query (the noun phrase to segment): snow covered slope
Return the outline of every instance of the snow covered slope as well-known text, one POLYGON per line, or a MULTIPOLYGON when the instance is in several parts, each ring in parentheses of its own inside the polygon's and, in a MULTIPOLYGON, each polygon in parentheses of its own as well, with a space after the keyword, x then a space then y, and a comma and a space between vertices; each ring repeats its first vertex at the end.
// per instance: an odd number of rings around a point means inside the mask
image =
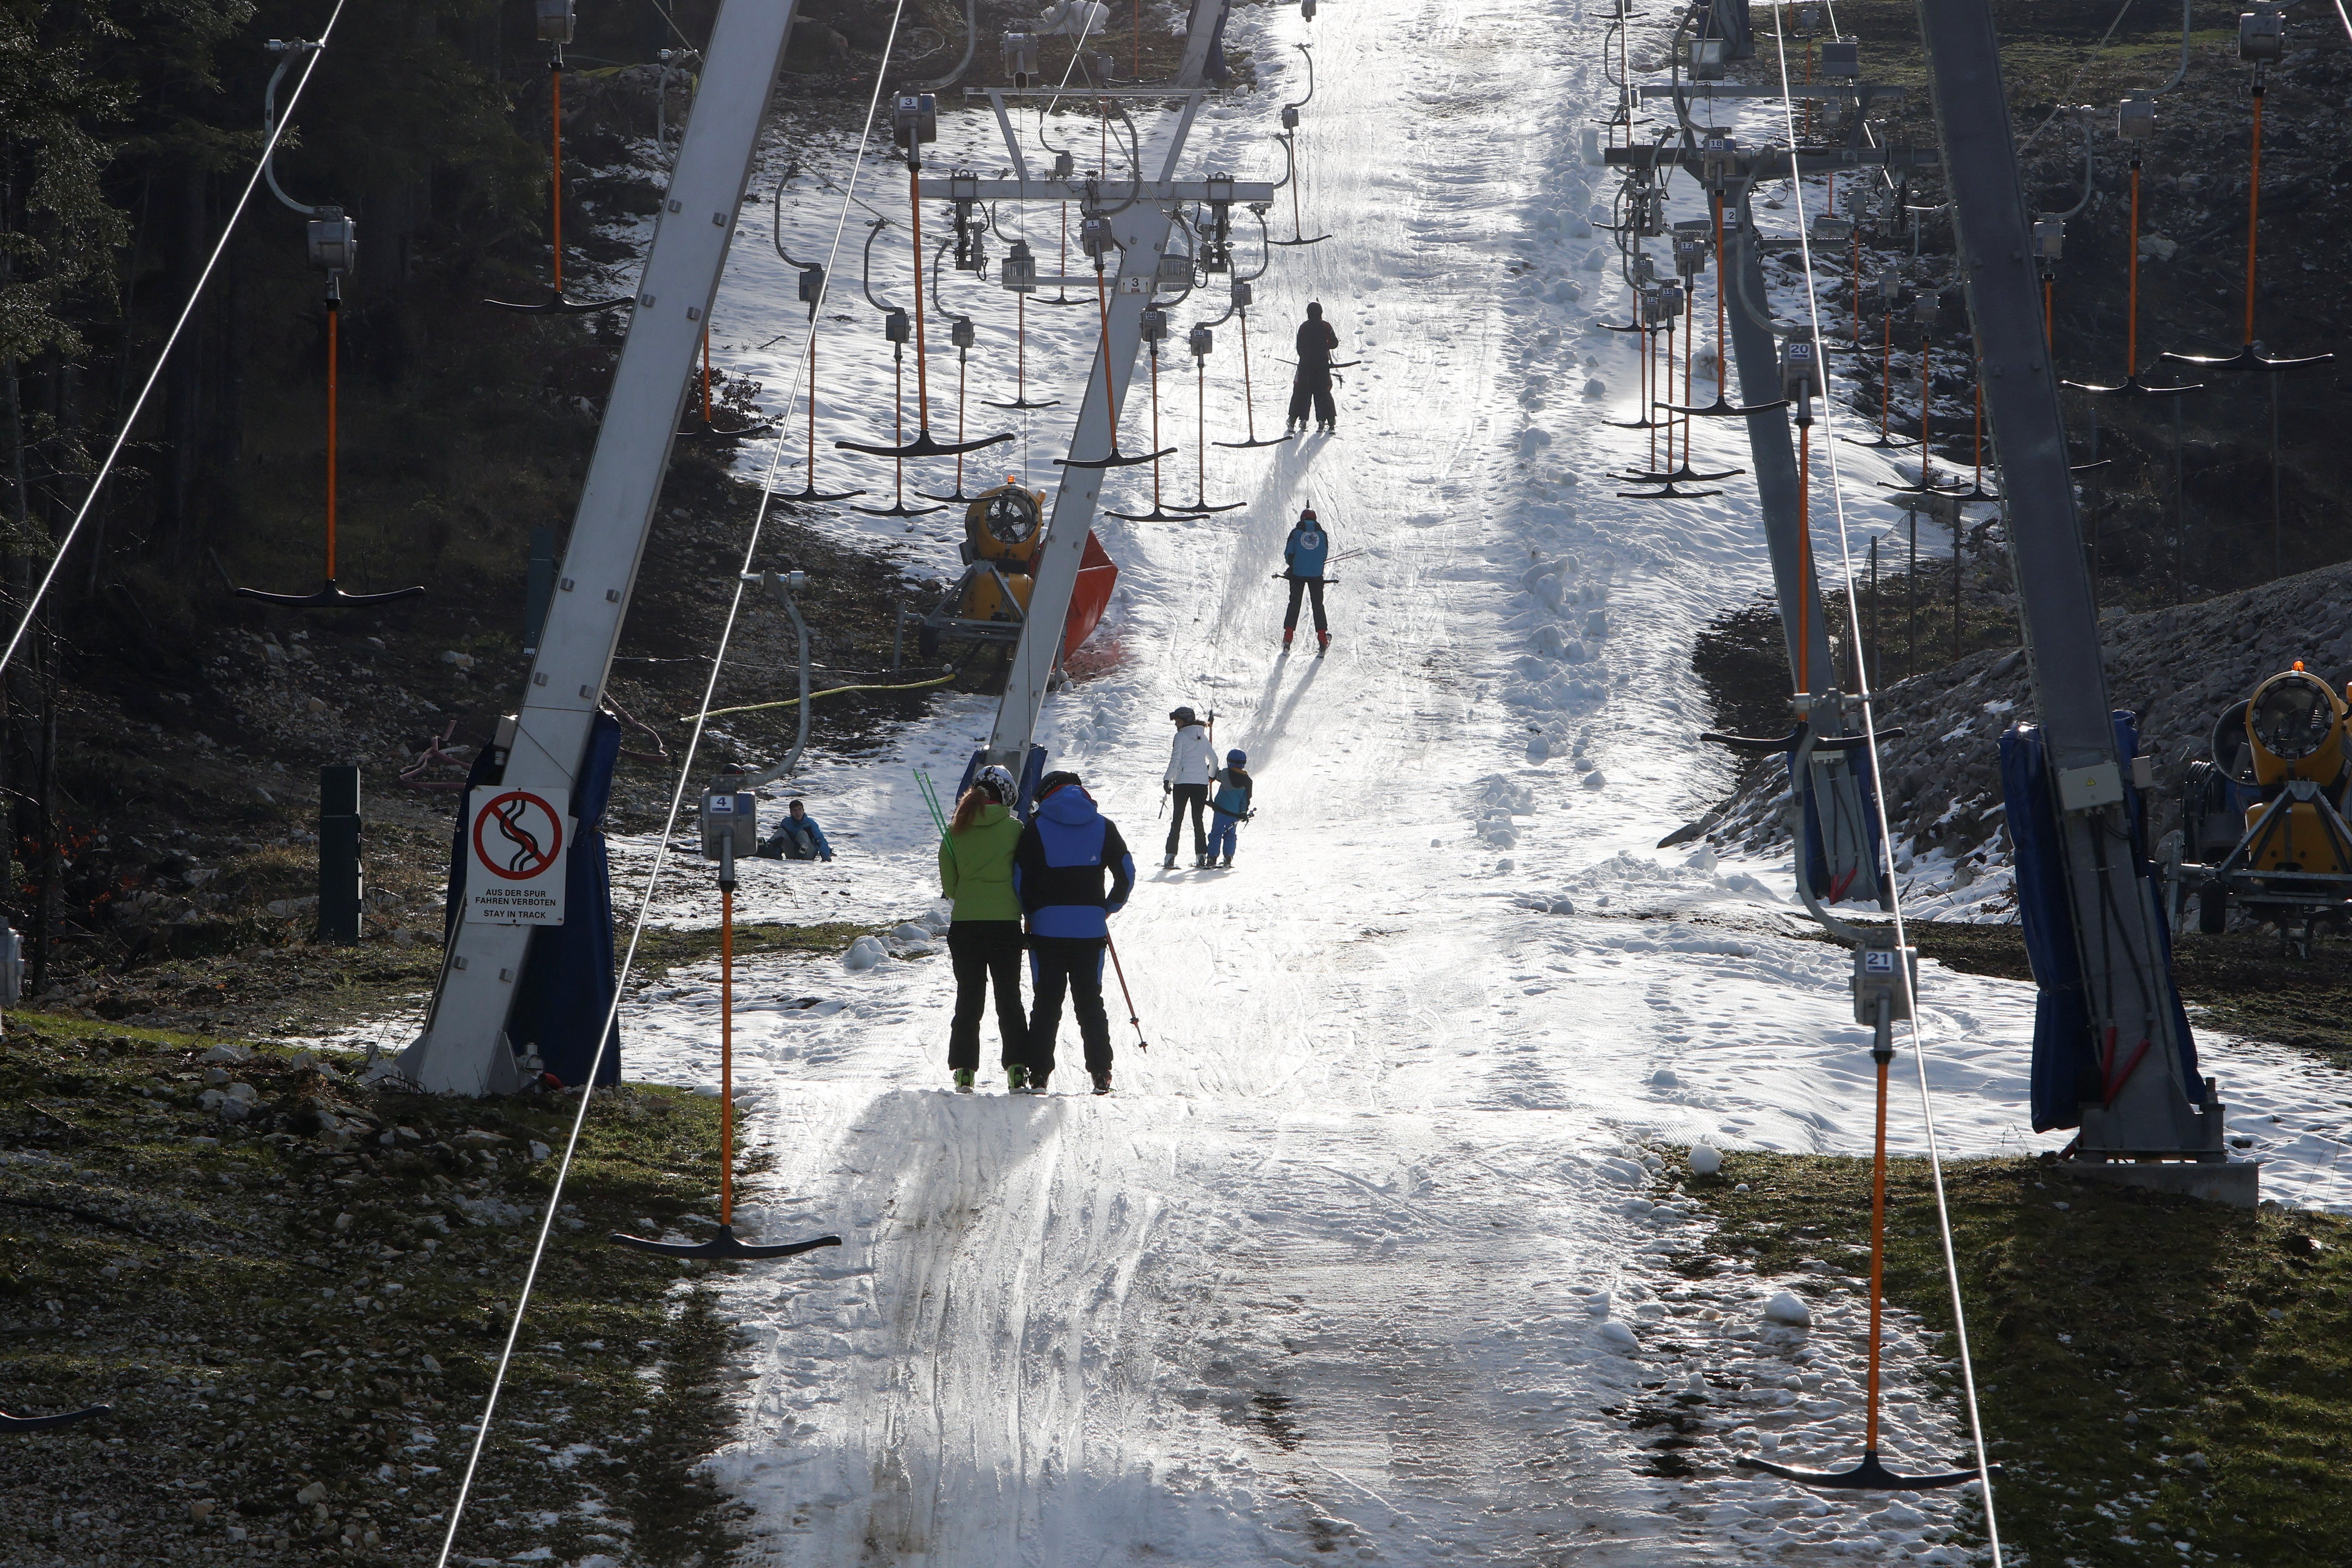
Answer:
MULTIPOLYGON (((1787 869, 1649 848, 1721 784, 1686 661, 1696 626, 1766 579, 1748 490, 1675 510, 1618 502, 1604 473, 1640 453, 1581 390, 1592 376, 1630 395, 1631 348, 1592 327, 1621 307, 1585 222, 1600 177, 1573 160, 1578 128, 1603 99, 1596 26, 1574 5, 1347 0, 1316 26, 1319 89, 1303 135, 1307 221, 1334 239, 1275 254, 1253 338, 1263 388, 1306 301, 1321 300, 1350 357, 1339 438, 1212 457, 1208 489, 1251 504, 1183 525, 1105 525, 1124 575, 1100 670, 1051 700, 1041 739, 1087 780, 1150 868, 1114 929, 1150 1050, 1121 1023, 1116 1098, 948 1095, 944 957, 872 967, 765 960, 745 970, 738 1077, 783 1199, 743 1217, 766 1236, 837 1228, 848 1246, 730 1282, 730 1309, 756 1331, 727 1480, 757 1508, 758 1561, 793 1567, 1370 1561, 1673 1564, 1823 1559, 1834 1548, 1952 1563, 1959 1498, 1825 1503, 1725 1465, 1773 1442, 1811 1461, 1857 1451, 1858 1295, 1817 1304, 1810 1334, 1765 1321, 1772 1283, 1732 1272, 1695 1286, 1662 1265, 1693 1219, 1657 1193, 1642 1139, 1860 1152, 1869 1131, 1866 1040, 1847 1016, 1841 954, 1784 934, 1787 869), (1166 710, 1181 701, 1218 712, 1218 744, 1249 751, 1261 807, 1231 872, 1157 871, 1166 710), (1278 656, 1280 541, 1307 503, 1346 550, 1329 657, 1278 656), (1692 1423, 1696 1474, 1663 1449, 1647 1411, 1692 1423)), ((816 762, 799 781, 842 855, 834 865, 746 868, 748 917, 906 919, 930 899, 932 838, 911 768, 951 781, 989 720, 974 700, 949 706, 884 761, 816 762)), ((1948 1150, 2031 1149, 2022 1110, 2031 993, 2015 984, 1937 973, 1927 984, 1927 1036, 1948 1150)), ((2294 1059, 2208 1045, 2278 1196, 2342 1205, 2347 1108, 2338 1079, 2294 1059)), ((1296 14, 1253 6, 1234 19, 1262 68, 1258 99, 1205 121, 1199 166, 1263 169, 1273 104, 1297 92, 1296 14)), ((688 975, 625 1019, 630 1076, 707 1083, 715 1073, 714 998, 688 975)), ((1033 310, 1032 385, 1066 401, 1033 426, 1036 473, 1066 434, 1090 312, 1033 310)), ((788 268, 740 247, 716 318, 746 345, 794 327, 788 268)), ((1900 1326, 1889 1449, 1914 1465, 1959 1452, 1952 1414, 1918 1394, 1927 1363, 1900 1326)), ((835 339, 820 431, 886 409, 889 374, 866 316, 835 339)), ((910 525, 844 516, 934 567, 952 559, 953 516, 910 525)), ((1232 326, 1221 329, 1212 421, 1235 420, 1232 326)), ((709 918, 691 867, 662 900, 669 918, 709 918)), ((1000 382, 1004 310, 972 287, 1000 382)), ((795 339, 731 361, 776 378, 795 339)), ((1898 1143, 1919 1147, 1916 1103, 1897 1102, 1898 1143)), ((993 125, 942 125, 978 149, 993 125)))

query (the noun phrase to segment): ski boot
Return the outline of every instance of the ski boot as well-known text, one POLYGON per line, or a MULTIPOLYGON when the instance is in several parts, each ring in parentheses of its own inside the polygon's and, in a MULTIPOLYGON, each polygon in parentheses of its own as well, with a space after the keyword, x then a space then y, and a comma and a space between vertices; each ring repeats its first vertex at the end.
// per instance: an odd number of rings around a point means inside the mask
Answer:
POLYGON ((1092 1074, 1093 1093, 1098 1096, 1108 1095, 1113 1091, 1111 1072, 1107 1068, 1092 1074))
POLYGON ((1331 635, 1326 631, 1318 633, 1318 658, 1322 658, 1327 653, 1331 641, 1331 635))
POLYGON ((974 1091, 975 1073, 973 1069, 955 1069, 952 1074, 955 1093, 963 1094, 970 1094, 974 1091))
POLYGON ((1176 856, 1171 850, 1166 855, 1161 869, 1166 870, 1171 870, 1175 868, 1176 856))
POLYGON ((1290 628, 1285 628, 1282 638, 1282 650, 1286 652, 1289 651, 1293 643, 1294 631, 1290 628))
POLYGON ((1233 861, 1229 855, 1219 862, 1219 868, 1232 868, 1233 861))
POLYGON ((1199 869, 1210 868, 1212 863, 1212 857, 1206 851, 1196 856, 1194 868, 1199 869))
MULTIPOLYGON (((1007 1068, 1007 1092, 1016 1094, 1032 1092, 1025 1066, 1014 1065, 1007 1068)), ((970 1075, 958 1075, 961 1078, 970 1075)))

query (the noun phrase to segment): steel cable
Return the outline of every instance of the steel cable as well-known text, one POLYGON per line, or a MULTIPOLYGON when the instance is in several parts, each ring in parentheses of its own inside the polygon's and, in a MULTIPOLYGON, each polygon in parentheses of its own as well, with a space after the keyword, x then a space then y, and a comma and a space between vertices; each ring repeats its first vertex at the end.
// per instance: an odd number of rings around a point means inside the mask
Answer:
MULTIPOLYGON (((1921 1104, 1940 1241, 1949 1292, 1959 1368, 1993 1568, 2001 1568, 2003 1559, 1987 1447, 1980 1416, 1949 1212, 1915 997, 1908 1026, 1921 1104)), ((1833 429, 1834 400, 1824 395, 1821 411, 1832 508, 1838 528, 1841 569, 1849 605, 1849 637, 1858 637, 1862 624, 1848 523, 1833 429)), ((1897 948, 1907 947, 1900 889, 1894 863, 1894 841, 1882 789, 1873 789, 1872 797, 1897 948)), ((1860 711, 1874 778, 1883 778, 1869 672, 1865 659, 1853 660, 1860 711)), ((1813 341, 1821 342, 1821 313, 1804 205, 1800 199, 1796 226, 1813 341)), ((1789 145, 1797 146, 1797 131, 1785 37, 1776 30, 1776 45, 1789 145)))
MULTIPOLYGON (((580 1102, 558 1164, 510 1325, 485 1404, 436 1566, 446 1568, 478 1468, 491 1423, 509 1370, 592 1099, 596 1081, 669 849, 734 627, 740 616, 748 574, 758 549, 785 445, 780 429, 726 618, 712 657, 711 669, 680 764, 676 785, 614 984, 614 998, 597 1035, 596 1053, 580 1088, 580 1102)), ((864 161, 906 1, 897 0, 852 169, 826 258, 828 276, 834 270, 864 161)), ((799 392, 797 380, 784 407, 787 419, 799 392)), ((810 339, 802 351, 809 353, 816 328, 812 321, 810 339)))

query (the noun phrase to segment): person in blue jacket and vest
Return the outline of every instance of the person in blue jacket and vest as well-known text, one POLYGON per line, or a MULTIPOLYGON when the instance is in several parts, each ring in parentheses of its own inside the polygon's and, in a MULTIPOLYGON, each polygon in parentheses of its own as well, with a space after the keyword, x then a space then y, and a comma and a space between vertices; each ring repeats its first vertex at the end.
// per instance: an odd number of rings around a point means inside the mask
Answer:
POLYGON ((1302 595, 1311 595, 1314 622, 1318 639, 1318 654, 1330 644, 1323 595, 1325 569, 1330 543, 1312 508, 1303 509, 1285 545, 1286 573, 1289 584, 1289 599, 1284 624, 1283 648, 1289 649, 1299 616, 1302 595))
POLYGON ((1214 819, 1209 841, 1209 863, 1230 869, 1236 846, 1238 826, 1253 816, 1254 779, 1247 770, 1247 753, 1237 748, 1226 752, 1226 766, 1212 776, 1217 788, 1211 803, 1214 819))
POLYGON ((1066 992, 1070 997, 1082 1037, 1085 1063, 1097 1095, 1111 1093, 1113 1056, 1101 975, 1108 937, 1108 916, 1124 907, 1136 880, 1132 857, 1116 826, 1101 816, 1076 773, 1055 771, 1041 780, 1035 814, 1024 830, 1014 851, 1013 883, 1026 918, 1031 957, 1033 1002, 1026 1038, 1028 1092, 1045 1092, 1055 1067, 1055 1037, 1066 992))

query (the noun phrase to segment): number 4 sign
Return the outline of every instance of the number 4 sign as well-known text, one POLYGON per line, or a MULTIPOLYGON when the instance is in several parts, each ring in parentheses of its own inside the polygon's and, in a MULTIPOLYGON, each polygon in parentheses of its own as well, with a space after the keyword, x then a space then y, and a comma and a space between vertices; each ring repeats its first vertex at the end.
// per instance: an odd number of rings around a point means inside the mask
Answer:
POLYGON ((565 852, 576 826, 568 815, 568 791, 512 789, 484 785, 470 792, 467 804, 469 863, 467 880, 469 918, 488 923, 509 925, 561 925, 564 921, 565 852))

